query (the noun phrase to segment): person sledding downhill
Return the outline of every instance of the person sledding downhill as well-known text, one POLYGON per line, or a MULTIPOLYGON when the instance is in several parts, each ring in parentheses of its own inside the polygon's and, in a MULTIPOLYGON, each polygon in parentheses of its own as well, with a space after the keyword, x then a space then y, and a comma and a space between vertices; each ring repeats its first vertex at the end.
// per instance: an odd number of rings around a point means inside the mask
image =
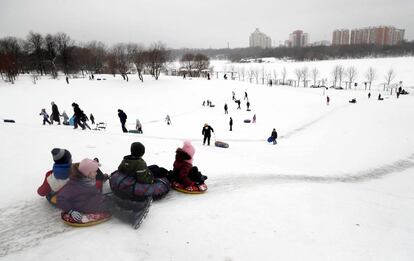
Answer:
POLYGON ((167 178, 168 171, 164 168, 154 165, 147 166, 146 162, 142 158, 145 152, 145 148, 143 144, 139 142, 135 142, 131 144, 131 154, 124 157, 117 170, 111 174, 110 185, 111 189, 117 197, 134 201, 143 201, 150 197, 155 200, 160 199, 168 193, 170 188, 169 182, 167 178))
POLYGON ((62 210, 61 217, 64 222, 72 226, 88 226, 101 223, 107 220, 113 215, 132 223, 134 228, 138 228, 147 214, 152 201, 152 199, 140 202, 132 202, 128 200, 119 199, 112 195, 104 195, 95 187, 97 173, 100 166, 96 160, 85 158, 80 163, 76 163, 72 166, 69 180, 57 195, 57 206, 62 210))
POLYGON ((173 188, 179 191, 189 193, 201 193, 207 191, 207 186, 204 181, 208 178, 199 172, 197 167, 193 167, 193 157, 195 153, 195 150, 190 141, 185 141, 182 148, 177 148, 175 157, 175 161, 173 165, 173 172, 168 177, 170 181, 173 188))
POLYGON ((51 152, 53 157, 54 163, 52 169, 46 173, 44 180, 42 184, 38 189, 37 192, 40 196, 45 197, 51 204, 56 205, 56 196, 63 186, 69 181, 69 177, 70 171, 72 164, 72 159, 71 154, 67 149, 54 148, 51 152))

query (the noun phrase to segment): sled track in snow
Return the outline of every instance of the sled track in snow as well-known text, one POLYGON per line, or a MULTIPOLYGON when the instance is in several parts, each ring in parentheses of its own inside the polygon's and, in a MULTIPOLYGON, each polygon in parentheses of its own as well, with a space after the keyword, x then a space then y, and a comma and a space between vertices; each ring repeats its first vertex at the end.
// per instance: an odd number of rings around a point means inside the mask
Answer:
MULTIPOLYGON (((63 233, 74 229, 63 224, 60 220, 60 211, 52 206, 43 199, 30 201, 18 202, 12 206, 1 209, 0 224, 0 258, 16 252, 38 245, 43 239, 55 237, 63 233)), ((366 182, 384 177, 388 175, 414 168, 414 153, 405 159, 399 160, 379 167, 356 172, 352 174, 346 174, 335 176, 310 176, 302 174, 294 175, 251 173, 247 176, 229 176, 222 178, 217 178, 209 182, 210 193, 228 192, 249 186, 268 184, 272 182, 281 183, 323 183, 327 184, 334 183, 353 183, 366 182)), ((168 194, 162 203, 167 203, 171 200, 177 200, 180 198, 172 194, 168 194)))
POLYGON ((209 182, 209 186, 213 189, 219 191, 225 191, 237 189, 249 185, 259 185, 271 182, 288 183, 288 182, 297 183, 352 183, 367 182, 375 179, 379 179, 388 175, 401 172, 409 169, 414 168, 414 152, 405 159, 400 160, 375 168, 360 171, 350 174, 344 174, 336 176, 313 176, 302 174, 265 174, 253 173, 241 176, 231 176, 223 178, 218 178, 213 181, 209 182))
POLYGON ((19 202, 6 208, 0 209, 1 214, 0 217, 0 257, 3 257, 9 254, 20 251, 24 249, 38 245, 42 240, 48 238, 56 236, 56 235, 73 229, 60 222, 60 211, 53 207, 44 199, 40 200, 27 201, 19 202), (38 203, 42 201, 43 204, 38 203))

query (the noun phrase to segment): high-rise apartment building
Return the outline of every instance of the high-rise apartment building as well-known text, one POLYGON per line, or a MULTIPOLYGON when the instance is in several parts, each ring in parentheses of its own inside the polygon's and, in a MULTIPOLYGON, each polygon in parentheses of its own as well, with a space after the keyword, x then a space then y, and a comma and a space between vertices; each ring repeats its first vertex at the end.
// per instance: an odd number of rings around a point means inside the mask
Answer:
POLYGON ((395 45, 403 41, 404 37, 405 29, 398 29, 394 27, 390 26, 379 26, 377 27, 371 27, 355 29, 351 30, 351 35, 350 44, 365 44, 386 45, 395 45))
POLYGON ((258 28, 256 28, 256 30, 250 35, 249 40, 249 46, 252 47, 271 48, 271 38, 269 37, 265 34, 261 32, 260 32, 258 28))
POLYGON ((339 30, 335 30, 333 33, 332 40, 332 45, 336 46, 337 45, 348 45, 349 43, 349 29, 343 29, 339 30))
POLYGON ((297 30, 290 34, 289 39, 288 46, 291 47, 299 47, 299 48, 307 46, 309 43, 309 34, 305 33, 301 30, 297 30))

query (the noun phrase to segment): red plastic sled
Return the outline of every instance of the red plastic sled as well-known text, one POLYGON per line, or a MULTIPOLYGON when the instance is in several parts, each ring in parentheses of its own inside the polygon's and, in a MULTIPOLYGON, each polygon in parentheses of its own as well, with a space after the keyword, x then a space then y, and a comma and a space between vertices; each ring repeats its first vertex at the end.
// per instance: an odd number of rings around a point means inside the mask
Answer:
POLYGON ((73 219, 70 214, 66 212, 62 212, 61 217, 62 220, 65 224, 76 227, 86 227, 96 225, 104 222, 110 219, 112 214, 105 212, 100 213, 82 214, 82 219, 79 223, 73 219))

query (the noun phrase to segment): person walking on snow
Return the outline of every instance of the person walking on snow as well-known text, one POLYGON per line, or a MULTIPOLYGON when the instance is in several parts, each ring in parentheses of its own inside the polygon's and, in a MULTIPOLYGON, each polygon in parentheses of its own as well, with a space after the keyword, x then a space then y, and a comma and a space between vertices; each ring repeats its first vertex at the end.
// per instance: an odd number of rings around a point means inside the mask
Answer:
POLYGON ((92 113, 91 112, 89 119, 90 119, 92 124, 95 124, 95 119, 92 113))
POLYGON ((252 123, 256 123, 256 114, 254 114, 252 121, 252 123))
POLYGON ((225 114, 228 114, 228 107, 227 103, 225 103, 224 108, 225 114))
POLYGON ((171 120, 169 115, 167 113, 165 120, 167 123, 167 125, 171 125, 171 120))
POLYGON ((249 109, 250 105, 250 102, 248 100, 246 104, 247 108, 247 111, 251 110, 249 109))
POLYGON ((138 133, 142 134, 143 133, 142 129, 142 125, 140 121, 138 120, 140 119, 136 119, 136 129, 138 132, 138 133))
POLYGON ((235 92, 233 90, 232 93, 232 100, 235 101, 236 100, 235 96, 235 92))
POLYGON ((233 121, 232 117, 230 117, 229 125, 230 127, 230 131, 232 131, 233 121))
POLYGON ((246 91, 245 93, 244 100, 248 100, 248 95, 246 91))
POLYGON ((273 145, 277 144, 277 141, 276 140, 278 136, 277 131, 274 129, 276 128, 274 128, 271 134, 271 138, 272 138, 273 145))
POLYGON ((118 116, 119 116, 122 127, 122 129, 124 133, 128 132, 128 131, 125 126, 127 118, 127 115, 120 109, 118 109, 118 116))
POLYGON ((205 123, 203 128, 202 131, 202 135, 204 136, 203 139, 203 144, 204 146, 206 142, 206 140, 209 147, 210 145, 211 132, 214 132, 213 128, 206 123, 205 123))
POLYGON ((330 99, 330 97, 328 96, 326 96, 326 101, 327 105, 329 105, 330 99))
POLYGON ((52 124, 49 120, 49 116, 44 108, 43 108, 39 114, 40 115, 44 116, 43 117, 43 125, 45 125, 46 121, 49 125, 52 124))
POLYGON ((60 115, 57 105, 52 101, 51 103, 52 107, 51 122, 53 125, 53 121, 57 121, 59 126, 61 124, 60 119, 60 115))

